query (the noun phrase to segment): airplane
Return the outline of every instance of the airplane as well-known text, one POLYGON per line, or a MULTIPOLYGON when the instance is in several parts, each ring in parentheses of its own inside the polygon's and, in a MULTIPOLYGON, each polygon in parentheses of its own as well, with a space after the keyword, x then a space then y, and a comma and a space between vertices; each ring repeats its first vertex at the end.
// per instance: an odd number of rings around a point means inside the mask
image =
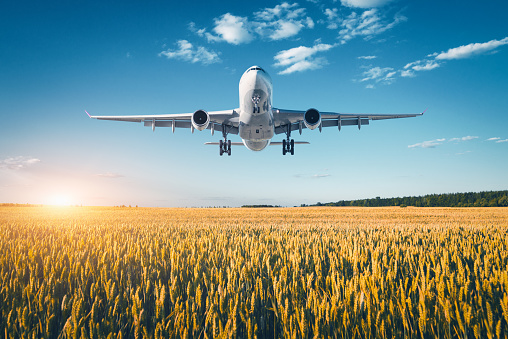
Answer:
POLYGON ((337 127, 340 132, 342 126, 359 126, 368 125, 370 120, 378 120, 413 117, 422 115, 426 112, 411 114, 357 114, 326 112, 320 112, 313 107, 304 111, 273 108, 272 103, 272 80, 268 73, 262 68, 258 66, 252 66, 245 71, 239 82, 239 108, 219 111, 206 111, 200 108, 193 113, 150 115, 110 116, 92 116, 85 111, 90 118, 102 120, 141 122, 155 131, 155 127, 171 127, 174 134, 175 128, 188 128, 193 133, 195 129, 201 131, 210 128, 212 137, 216 130, 222 133, 223 139, 218 142, 207 142, 206 145, 218 145, 220 157, 224 154, 231 155, 231 145, 243 145, 253 151, 261 151, 269 145, 282 145, 282 155, 290 154, 294 155, 294 144, 308 144, 308 142, 291 140, 291 132, 298 130, 301 135, 303 129, 317 130, 321 131, 323 127, 337 127), (283 133, 287 136, 281 142, 270 142, 274 136, 283 133), (243 142, 232 142, 228 138, 229 134, 239 135, 243 142))

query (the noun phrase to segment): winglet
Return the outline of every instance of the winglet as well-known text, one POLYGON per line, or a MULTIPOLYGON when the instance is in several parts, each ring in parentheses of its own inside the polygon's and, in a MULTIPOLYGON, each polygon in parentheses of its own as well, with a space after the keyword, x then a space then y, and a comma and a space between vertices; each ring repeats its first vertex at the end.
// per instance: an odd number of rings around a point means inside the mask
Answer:
POLYGON ((420 114, 422 115, 429 109, 427 108, 420 114))
POLYGON ((89 118, 91 118, 90 114, 85 110, 85 111, 89 118))

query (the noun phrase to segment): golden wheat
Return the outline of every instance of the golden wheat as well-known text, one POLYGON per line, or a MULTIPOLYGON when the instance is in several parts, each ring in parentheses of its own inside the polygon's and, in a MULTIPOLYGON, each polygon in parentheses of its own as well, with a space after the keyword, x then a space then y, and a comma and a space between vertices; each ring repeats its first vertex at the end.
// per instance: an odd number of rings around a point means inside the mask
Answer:
POLYGON ((7 338, 66 338, 237 337, 346 338, 439 337, 443 338, 486 337, 508 337, 508 208, 453 209, 449 208, 332 208, 200 209, 0 207, 0 336, 7 338))

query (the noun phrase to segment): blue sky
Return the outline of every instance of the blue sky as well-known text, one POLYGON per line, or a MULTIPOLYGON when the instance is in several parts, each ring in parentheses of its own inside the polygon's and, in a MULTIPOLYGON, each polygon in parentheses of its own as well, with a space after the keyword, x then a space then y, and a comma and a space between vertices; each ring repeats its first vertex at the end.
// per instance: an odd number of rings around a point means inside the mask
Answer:
POLYGON ((4 2, 0 16, 0 202, 33 203, 67 203, 89 205, 189 206, 239 206, 245 204, 278 204, 287 206, 349 199, 508 189, 508 22, 505 17, 508 2, 365 0, 265 2, 211 1, 201 2, 145 1, 4 2), (238 108, 238 82, 245 69, 256 64, 266 69, 274 80, 274 107, 303 110, 313 107, 323 111, 374 113, 417 113, 429 108, 423 117, 375 122, 361 128, 306 130, 294 139, 309 141, 311 145, 297 145, 294 156, 282 156, 280 147, 270 147, 259 153, 241 147, 234 147, 232 157, 220 157, 215 146, 203 146, 204 141, 219 141, 220 135, 179 129, 158 128, 154 132, 140 124, 90 120, 84 110, 96 115, 161 114, 238 108))

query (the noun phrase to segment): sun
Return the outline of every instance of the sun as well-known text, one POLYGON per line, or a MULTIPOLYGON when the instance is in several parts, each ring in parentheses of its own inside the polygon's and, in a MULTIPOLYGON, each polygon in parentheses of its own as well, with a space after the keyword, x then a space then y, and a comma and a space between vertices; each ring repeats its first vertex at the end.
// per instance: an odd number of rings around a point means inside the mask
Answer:
POLYGON ((71 200, 68 196, 62 195, 55 195, 49 198, 49 203, 50 205, 59 206, 67 206, 71 205, 71 200))

